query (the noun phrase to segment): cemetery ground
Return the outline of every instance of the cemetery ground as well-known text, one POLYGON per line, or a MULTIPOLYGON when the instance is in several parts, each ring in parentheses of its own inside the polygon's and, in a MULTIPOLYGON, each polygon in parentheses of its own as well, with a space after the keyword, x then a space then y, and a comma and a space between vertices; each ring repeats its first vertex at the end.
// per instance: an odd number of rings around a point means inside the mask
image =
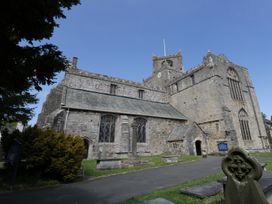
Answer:
MULTIPOLYGON (((181 194, 179 190, 189 187, 214 181, 224 176, 220 165, 223 157, 209 156, 206 158, 192 162, 184 162, 169 166, 162 166, 159 168, 151 168, 140 171, 136 171, 137 169, 131 169, 133 172, 111 176, 101 177, 102 175, 94 171, 89 171, 89 173, 100 177, 80 182, 61 185, 54 188, 49 188, 31 191, 26 191, 6 193, 0 193, 0 203, 21 203, 22 200, 27 203, 31 204, 38 203, 81 203, 107 203, 111 204, 118 203, 128 204, 160 197, 176 203, 190 204, 195 203, 219 203, 222 197, 222 193, 203 200, 193 197, 181 194)), ((251 155, 259 159, 259 161, 267 163, 266 169, 272 172, 272 153, 256 153, 251 155)), ((93 165, 92 161, 85 162, 85 165, 89 166, 88 168, 93 165)), ((107 175, 119 173, 123 172, 110 172, 103 174, 107 175)), ((155 156, 154 160, 158 159, 155 156)))
MULTIPOLYGON (((121 174, 129 172, 138 171, 146 169, 172 165, 176 165, 180 163, 196 161, 201 159, 201 157, 197 156, 183 155, 179 157, 178 162, 173 164, 164 163, 161 159, 162 155, 155 155, 157 156, 152 156, 138 157, 143 160, 148 161, 145 165, 136 166, 117 169, 101 170, 96 170, 96 160, 83 160, 82 163, 81 172, 79 177, 76 181, 82 180, 82 176, 84 175, 84 179, 99 177, 104 176, 108 176, 117 174, 121 174)), ((16 184, 12 187, 12 191, 18 191, 34 189, 39 188, 49 187, 53 187, 61 184, 61 182, 56 180, 41 178, 34 176, 21 176, 19 171, 16 181, 16 184)), ((4 169, 4 162, 0 162, 0 191, 10 191, 11 189, 9 182, 7 178, 9 177, 8 173, 4 169)))
POLYGON ((92 177, 107 176, 116 174, 129 172, 142 170, 151 168, 155 168, 164 166, 175 165, 179 163, 190 162, 194 161, 199 160, 202 158, 201 156, 183 155, 178 158, 178 162, 176 163, 169 164, 162 161, 161 158, 164 155, 156 155, 152 156, 147 156, 139 157, 140 161, 141 160, 147 161, 147 163, 143 165, 136 166, 117 169, 101 170, 97 170, 96 167, 96 160, 83 160, 82 163, 82 168, 84 172, 84 175, 92 177))
MULTIPOLYGON (((149 193, 133 197, 121 203, 124 204, 131 204, 138 203, 142 201, 150 200, 158 198, 163 198, 168 200, 176 204, 197 204, 201 203, 210 204, 219 204, 223 198, 223 192, 221 192, 216 195, 209 197, 205 199, 200 199, 196 197, 183 194, 180 193, 181 190, 191 187, 204 184, 209 183, 213 181, 217 181, 225 176, 223 172, 219 172, 219 173, 198 179, 193 180, 186 182, 180 184, 175 186, 163 189, 149 193)), ((258 152, 254 153, 251 153, 250 156, 258 159, 259 162, 264 163, 266 164, 265 169, 272 172, 272 152, 258 152)))

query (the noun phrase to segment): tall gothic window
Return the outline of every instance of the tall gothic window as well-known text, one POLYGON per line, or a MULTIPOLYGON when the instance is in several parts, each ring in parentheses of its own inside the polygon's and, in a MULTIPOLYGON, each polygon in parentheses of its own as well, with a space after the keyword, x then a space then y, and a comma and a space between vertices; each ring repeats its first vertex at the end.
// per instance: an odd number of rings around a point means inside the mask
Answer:
POLYGON ((136 131, 137 138, 137 142, 140 143, 145 143, 146 141, 146 119, 142 118, 136 118, 134 122, 136 125, 135 131, 136 131))
POLYGON ((243 101, 242 90, 241 92, 240 81, 238 75, 234 69, 233 68, 229 68, 227 72, 227 77, 230 91, 232 99, 236 100, 243 101))
POLYGON ((244 109, 241 109, 239 112, 239 116, 238 114, 240 126, 242 137, 243 140, 250 140, 252 139, 251 136, 249 125, 248 115, 244 109))
POLYGON ((114 142, 115 126, 116 117, 112 115, 103 115, 101 118, 100 127, 99 138, 99 142, 103 142, 112 143, 114 142))

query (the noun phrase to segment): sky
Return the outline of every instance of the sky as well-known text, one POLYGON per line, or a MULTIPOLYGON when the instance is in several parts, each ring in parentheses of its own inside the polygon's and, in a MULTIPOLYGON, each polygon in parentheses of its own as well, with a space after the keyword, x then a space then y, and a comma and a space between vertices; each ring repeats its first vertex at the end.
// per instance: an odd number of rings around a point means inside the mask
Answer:
MULTIPOLYGON (((165 39, 167 54, 175 54, 181 50, 183 57, 183 64, 186 70, 201 63, 208 50, 216 54, 223 54, 232 62, 248 68, 258 98, 261 111, 270 117, 272 113, 272 87, 271 83, 272 73, 272 0, 266 0, 91 0, 82 0, 80 5, 74 7, 70 10, 65 11, 66 19, 58 20, 60 27, 55 29, 53 36, 49 41, 57 45, 66 57, 71 60, 73 56, 78 57, 78 67, 83 70, 140 82, 152 74, 152 55, 163 56, 163 39, 165 39)), ((45 86, 42 91, 37 94, 39 102, 35 107, 35 115, 29 124, 35 124, 47 95, 52 87, 57 85, 45 86)), ((63 79, 64 73, 60 73, 55 81, 58 82, 63 79)))

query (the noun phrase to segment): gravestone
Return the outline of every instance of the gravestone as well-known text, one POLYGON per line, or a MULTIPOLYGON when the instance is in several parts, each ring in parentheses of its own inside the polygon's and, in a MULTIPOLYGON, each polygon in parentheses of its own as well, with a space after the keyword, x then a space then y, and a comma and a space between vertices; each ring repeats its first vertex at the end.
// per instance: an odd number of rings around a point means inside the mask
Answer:
POLYGON ((112 169, 121 168, 121 159, 104 159, 100 160, 97 160, 97 163, 96 168, 100 170, 112 169))
POLYGON ((217 194, 222 191, 223 187, 221 183, 217 182, 210 182, 210 183, 199 185, 184 189, 181 189, 181 193, 184 194, 190 195, 203 199, 217 194))
POLYGON ((227 177, 227 182, 224 191, 224 199, 223 203, 226 204, 268 204, 268 202, 258 182, 258 181, 262 176, 263 170, 261 166, 258 161, 253 158, 249 157, 249 156, 246 152, 239 148, 234 148, 228 152, 228 154, 222 161, 222 167, 223 171, 227 177))
POLYGON ((169 155, 165 156, 162 156, 161 159, 164 163, 177 163, 178 161, 179 156, 177 155, 169 155))
POLYGON ((132 133, 132 137, 131 152, 131 159, 133 159, 137 158, 137 141, 138 137, 137 132, 137 127, 138 127, 136 123, 134 122, 132 125, 132 131, 133 129, 132 133))
POLYGON ((148 200, 137 203, 138 204, 174 204, 174 203, 170 201, 163 198, 155 198, 157 199, 148 200))

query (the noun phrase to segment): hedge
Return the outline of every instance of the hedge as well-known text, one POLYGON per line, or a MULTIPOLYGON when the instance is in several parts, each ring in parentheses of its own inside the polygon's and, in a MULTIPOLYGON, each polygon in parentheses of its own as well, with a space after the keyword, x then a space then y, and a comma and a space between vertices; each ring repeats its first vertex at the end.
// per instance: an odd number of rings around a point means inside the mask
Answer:
POLYGON ((42 129, 35 127, 30 127, 21 133, 19 131, 15 131, 10 134, 6 131, 4 131, 1 141, 5 154, 7 155, 8 150, 12 143, 15 138, 21 142, 23 147, 22 154, 22 158, 25 162, 24 163, 24 171, 29 174, 51 178, 60 180, 66 182, 72 181, 78 174, 80 170, 81 165, 85 152, 84 141, 82 137, 78 136, 66 135, 62 132, 57 132, 53 130, 47 129, 42 129))

